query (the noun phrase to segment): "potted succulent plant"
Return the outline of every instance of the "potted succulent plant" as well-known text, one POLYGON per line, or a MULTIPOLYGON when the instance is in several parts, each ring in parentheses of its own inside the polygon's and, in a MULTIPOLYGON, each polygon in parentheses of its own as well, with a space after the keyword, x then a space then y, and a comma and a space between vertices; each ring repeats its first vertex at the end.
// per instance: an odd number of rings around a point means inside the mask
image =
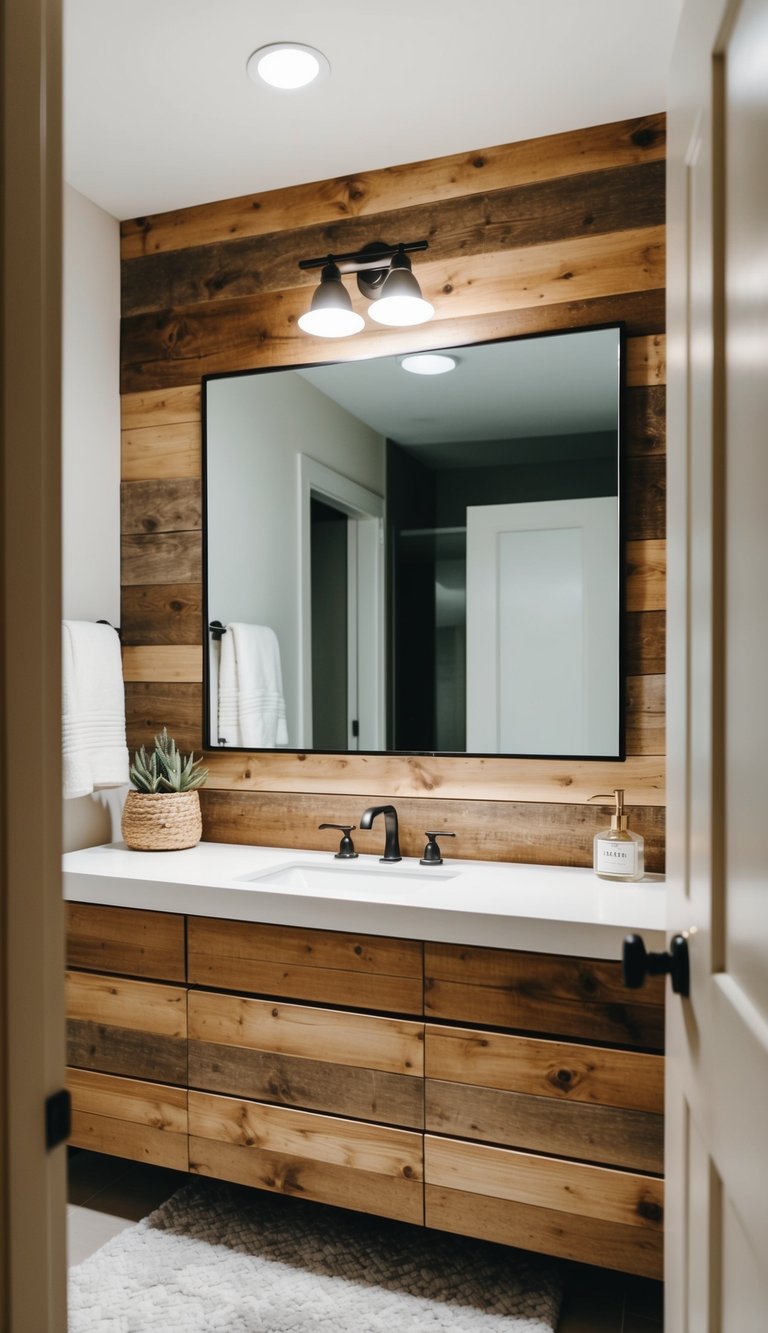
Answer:
POLYGON ((209 771, 201 767, 202 759, 195 760, 193 754, 181 756, 175 741, 164 727, 162 732, 154 737, 155 747, 148 755, 143 745, 135 754, 130 770, 132 790, 128 792, 122 815, 121 830, 128 847, 139 850, 176 850, 195 846, 202 836, 202 821, 198 789, 206 780, 209 771))

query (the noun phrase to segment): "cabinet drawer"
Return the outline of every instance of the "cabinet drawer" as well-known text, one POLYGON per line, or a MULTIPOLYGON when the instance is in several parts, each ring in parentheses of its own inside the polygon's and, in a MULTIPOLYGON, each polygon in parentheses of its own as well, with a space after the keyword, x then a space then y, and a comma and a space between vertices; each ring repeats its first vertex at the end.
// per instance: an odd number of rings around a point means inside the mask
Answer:
POLYGON ((67 1025, 67 1061, 75 1067, 184 1085, 187 1081, 187 1033, 186 988, 89 973, 67 972, 65 986, 67 1025))
POLYGON ((420 1129, 423 1125, 423 1022, 311 1007, 203 991, 189 992, 189 1082, 192 1087, 308 1109, 420 1129))
POLYGON ((616 1269, 661 1278, 663 1262, 663 1186, 659 1178, 428 1135, 425 1141, 425 1222, 429 1226, 616 1269))
POLYGON ((422 1135, 412 1132, 249 1101, 189 1091, 189 1153, 192 1172, 272 1191, 415 1223, 423 1224, 423 1176, 422 1135))
POLYGON ((189 981, 198 985, 326 1004, 419 1015, 423 1013, 422 943, 336 932, 190 917, 188 924, 189 981))
POLYGON ((425 1043, 426 1088, 425 1099, 425 1124, 428 1131, 658 1173, 663 1170, 663 1056, 571 1044, 463 1028, 445 1028, 427 1024, 425 1043))
POLYGON ((74 1146, 184 1171, 188 1169, 187 1134, 187 1093, 184 1089, 70 1068, 66 1080, 72 1099, 72 1130, 69 1142, 74 1146))
POLYGON ((91 969, 134 976, 185 982, 185 940, 184 917, 176 914, 78 903, 66 903, 67 965, 73 968, 91 969))
POLYGON ((426 944, 425 949, 425 1011, 428 1017, 632 1046, 663 1050, 664 1032, 664 978, 651 978, 641 991, 628 992, 623 985, 620 962, 442 944, 426 944))

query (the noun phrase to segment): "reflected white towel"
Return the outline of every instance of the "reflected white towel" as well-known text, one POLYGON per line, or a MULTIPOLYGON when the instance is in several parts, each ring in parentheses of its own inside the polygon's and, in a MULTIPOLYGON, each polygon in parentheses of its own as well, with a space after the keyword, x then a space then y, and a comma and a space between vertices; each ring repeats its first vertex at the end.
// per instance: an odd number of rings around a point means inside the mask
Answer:
POLYGON ((228 624, 220 646, 218 709, 218 737, 222 743, 242 747, 270 748, 289 744, 282 681, 279 645, 275 634, 271 627, 235 622, 228 624))
POLYGON ((126 739, 124 685, 119 637, 113 626, 106 624, 64 620, 62 628, 62 693, 63 697, 62 744, 64 798, 69 799, 91 794, 95 788, 120 786, 129 782, 129 759, 126 739))

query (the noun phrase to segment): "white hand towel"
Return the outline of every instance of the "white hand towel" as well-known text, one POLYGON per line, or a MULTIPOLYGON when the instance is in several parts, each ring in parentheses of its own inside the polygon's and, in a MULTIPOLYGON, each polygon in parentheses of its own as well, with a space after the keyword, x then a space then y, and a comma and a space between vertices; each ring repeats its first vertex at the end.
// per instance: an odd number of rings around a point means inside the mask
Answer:
POLYGON ((235 622, 227 625, 221 644, 218 705, 218 734, 220 742, 239 747, 272 748, 289 743, 283 694, 279 644, 271 627, 235 622))
POLYGON ((124 688, 119 636, 111 625, 79 621, 64 621, 62 645, 62 685, 63 701, 62 742, 64 798, 69 799, 89 794, 96 788, 121 786, 129 782, 129 760, 126 738, 124 688))

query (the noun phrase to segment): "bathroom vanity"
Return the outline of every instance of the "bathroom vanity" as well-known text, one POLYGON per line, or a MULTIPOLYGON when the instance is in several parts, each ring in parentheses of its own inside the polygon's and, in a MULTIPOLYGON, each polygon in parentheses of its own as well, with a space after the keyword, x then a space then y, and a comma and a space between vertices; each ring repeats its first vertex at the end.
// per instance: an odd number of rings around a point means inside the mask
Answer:
POLYGON ((649 949, 664 950, 664 881, 651 875, 638 884, 608 884, 586 870, 453 860, 425 868, 410 858, 390 867, 367 855, 346 863, 318 853, 205 843, 182 853, 135 853, 118 844, 66 854, 63 861, 68 920, 68 1053, 74 1145, 652 1277, 662 1272, 664 989, 660 977, 631 993, 621 984, 621 942, 627 931, 641 931, 649 949))

